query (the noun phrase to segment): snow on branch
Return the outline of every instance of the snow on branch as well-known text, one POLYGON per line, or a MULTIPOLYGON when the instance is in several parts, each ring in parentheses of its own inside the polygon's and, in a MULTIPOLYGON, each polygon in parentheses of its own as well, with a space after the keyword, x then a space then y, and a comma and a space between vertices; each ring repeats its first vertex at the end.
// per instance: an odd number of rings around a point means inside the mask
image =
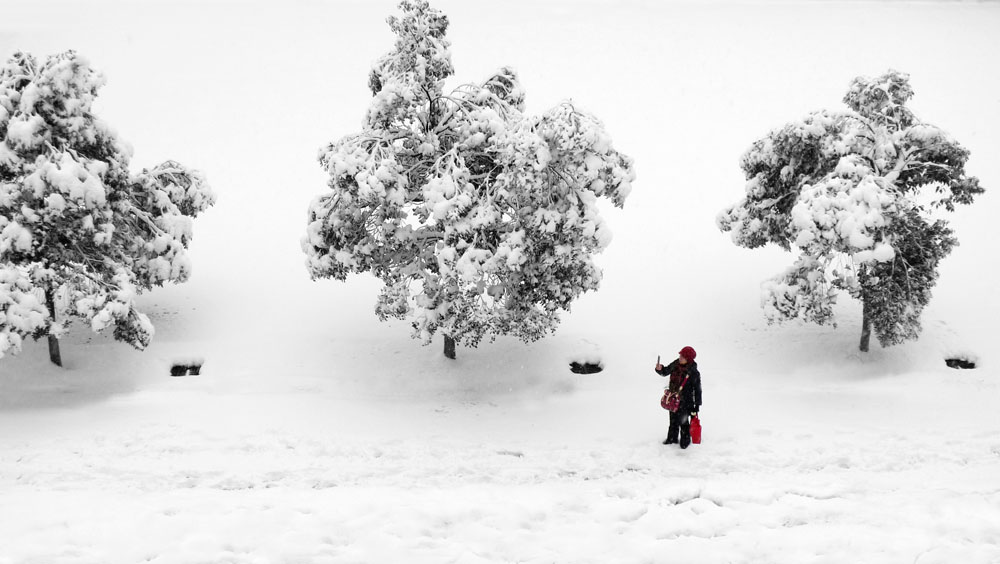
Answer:
POLYGON ((172 161, 134 175, 128 170, 132 150, 90 109, 105 79, 81 56, 70 50, 40 62, 31 54, 17 53, 0 69, 0 270, 3 280, 0 285, 7 314, 1 321, 3 336, 0 351, 19 350, 23 336, 61 335, 65 316, 82 318, 97 332, 113 326, 115 337, 143 349, 154 332, 148 318, 135 309, 135 298, 143 291, 167 282, 184 282, 191 272, 186 250, 192 236, 190 220, 213 204, 216 198, 201 174, 172 161), (56 312, 54 295, 62 295, 67 306, 56 312))
POLYGON ((844 289, 864 302, 865 324, 873 323, 882 344, 894 344, 919 334, 919 313, 927 302, 936 277, 936 266, 956 242, 944 223, 928 224, 923 195, 933 191, 935 198, 930 205, 953 211, 955 204, 969 204, 983 191, 976 178, 966 176, 964 167, 970 153, 939 128, 919 121, 904 104, 914 95, 907 74, 891 70, 876 78, 859 77, 852 81, 844 100, 850 111, 835 112, 821 110, 775 130, 753 143, 740 162, 747 179, 744 198, 718 215, 717 224, 738 245, 754 249, 772 242, 787 250, 796 248, 802 253, 794 268, 763 286, 763 308, 771 321, 799 317, 822 324, 829 318, 836 295, 831 289, 844 289), (854 267, 840 270, 825 268, 845 256, 854 267))
POLYGON ((635 178, 632 159, 616 151, 601 121, 570 103, 561 104, 540 116, 524 115, 525 94, 515 71, 505 66, 480 84, 465 84, 446 92, 443 81, 453 73, 446 17, 423 0, 401 2, 402 17, 388 19, 397 36, 396 47, 375 63, 368 83, 374 95, 361 132, 343 137, 321 151, 319 161, 329 175, 329 190, 311 203, 303 247, 311 277, 343 280, 350 274, 372 272, 387 284, 375 308, 379 318, 414 318, 414 336, 427 342, 439 331, 473 347, 485 335, 511 334, 531 341, 555 329, 559 315, 580 293, 598 288, 601 275, 591 257, 609 244, 612 234, 598 212, 597 201, 604 197, 621 208, 635 178))

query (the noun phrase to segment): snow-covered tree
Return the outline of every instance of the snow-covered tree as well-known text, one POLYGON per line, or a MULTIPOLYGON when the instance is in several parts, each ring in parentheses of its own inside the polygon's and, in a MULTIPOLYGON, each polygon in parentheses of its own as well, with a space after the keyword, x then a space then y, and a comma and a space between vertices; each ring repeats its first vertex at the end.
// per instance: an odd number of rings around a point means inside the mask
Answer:
POLYGON ((872 328, 883 347, 918 337, 921 311, 928 302, 937 277, 937 265, 958 243, 946 221, 933 216, 936 210, 953 211, 956 204, 971 204, 975 195, 983 192, 976 178, 964 174, 969 152, 938 127, 918 121, 905 104, 913 95, 908 75, 891 70, 879 78, 856 77, 844 99, 849 111, 819 111, 774 131, 754 143, 740 161, 747 178, 745 198, 719 214, 718 225, 722 231, 730 231, 735 244, 753 249, 772 242, 787 250, 798 248, 799 258, 787 271, 762 285, 762 304, 769 322, 800 317, 820 325, 833 321, 832 309, 840 290, 863 302, 861 351, 867 351, 872 328))
POLYGON ((304 248, 311 277, 344 280, 348 274, 370 272, 386 283, 375 308, 379 319, 413 317, 414 337, 429 343, 437 332, 444 334, 446 355, 453 358, 455 342, 475 347, 484 335, 513 335, 530 342, 555 329, 560 315, 580 293, 598 288, 602 274, 591 259, 610 242, 610 234, 596 207, 601 196, 621 208, 634 180, 632 159, 614 150, 609 136, 598 119, 566 102, 537 117, 524 115, 524 92, 513 69, 503 68, 480 84, 466 84, 445 93, 444 80, 453 74, 445 16, 422 0, 400 2, 402 16, 387 19, 396 36, 395 48, 374 63, 368 84, 374 96, 361 132, 347 136, 321 150, 320 161, 329 174, 328 190, 310 204, 304 248))
POLYGON ((58 340, 73 317, 85 319, 96 332, 113 326, 113 336, 142 350, 154 333, 149 318, 135 309, 135 299, 142 291, 169 282, 185 282, 191 269, 186 250, 192 236, 192 219, 216 200, 201 174, 170 161, 133 175, 128 169, 132 151, 107 124, 92 113, 92 104, 105 80, 84 58, 70 51, 40 61, 30 54, 16 53, 0 70, 0 357, 8 351, 19 352, 25 336, 48 336, 51 361, 61 364, 58 340))

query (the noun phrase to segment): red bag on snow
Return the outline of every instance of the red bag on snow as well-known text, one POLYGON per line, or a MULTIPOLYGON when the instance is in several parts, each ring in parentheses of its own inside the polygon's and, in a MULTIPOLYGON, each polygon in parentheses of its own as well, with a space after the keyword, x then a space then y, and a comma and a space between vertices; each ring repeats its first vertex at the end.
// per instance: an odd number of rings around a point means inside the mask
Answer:
POLYGON ((699 417, 696 415, 692 415, 690 423, 690 430, 691 440, 693 444, 700 444, 702 437, 702 428, 699 417))

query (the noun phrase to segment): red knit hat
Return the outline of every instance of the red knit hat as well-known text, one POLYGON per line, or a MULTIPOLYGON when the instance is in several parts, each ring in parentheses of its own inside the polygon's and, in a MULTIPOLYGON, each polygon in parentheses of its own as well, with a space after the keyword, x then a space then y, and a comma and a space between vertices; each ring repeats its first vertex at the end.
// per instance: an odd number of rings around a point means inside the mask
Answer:
POLYGON ((689 346, 684 346, 679 353, 680 356, 683 357, 689 361, 693 361, 696 357, 696 352, 693 348, 689 346))

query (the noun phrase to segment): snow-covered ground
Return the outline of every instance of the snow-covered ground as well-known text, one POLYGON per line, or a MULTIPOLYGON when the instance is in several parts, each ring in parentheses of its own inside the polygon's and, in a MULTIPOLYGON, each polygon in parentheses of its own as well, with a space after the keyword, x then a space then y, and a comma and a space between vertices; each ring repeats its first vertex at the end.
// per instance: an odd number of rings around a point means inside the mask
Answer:
POLYGON ((136 148, 134 166, 148 167, 170 157, 204 171, 220 197, 218 205, 195 222, 194 279, 143 297, 158 333, 143 354, 76 326, 62 346, 66 370, 48 366, 44 340, 0 362, 0 564, 482 562, 1000 563, 1000 372, 995 361, 1000 313, 996 189, 1000 184, 1000 76, 992 70, 1000 47, 1000 4, 963 2, 487 2, 435 2, 449 16, 457 83, 480 80, 505 63, 518 69, 534 114, 569 96, 604 120, 618 149, 636 158, 639 177, 625 209, 606 212, 616 238, 601 259, 606 277, 601 291, 582 298, 554 336, 528 346, 505 338, 445 361, 439 348, 410 341, 407 323, 378 323, 372 312, 378 285, 372 280, 310 282, 299 249, 308 201, 323 190, 325 178, 314 157, 320 146, 358 128, 368 101, 367 67, 393 40, 383 17, 396 12, 394 2, 269 3, 11 2, 0 22, 0 54, 22 49, 42 56, 74 47, 109 77, 97 109, 136 148), (790 253, 736 248, 714 225, 714 216, 743 191, 738 157, 755 138, 814 109, 838 107, 850 79, 891 68, 911 73, 916 115, 947 130, 973 152, 968 167, 989 192, 950 218, 962 244, 945 260, 919 342, 859 354, 859 305, 844 299, 837 329, 801 325, 767 326, 758 307, 759 283, 792 263, 790 253), (651 370, 658 353, 669 359, 684 345, 695 346, 703 374, 705 442, 685 450, 661 445, 667 418, 657 404, 662 382, 651 370), (170 363, 192 357, 205 359, 201 376, 169 377, 170 363), (597 357, 607 368, 599 374, 572 375, 568 362, 597 357), (948 355, 975 355, 980 368, 958 372, 943 365, 948 355))

